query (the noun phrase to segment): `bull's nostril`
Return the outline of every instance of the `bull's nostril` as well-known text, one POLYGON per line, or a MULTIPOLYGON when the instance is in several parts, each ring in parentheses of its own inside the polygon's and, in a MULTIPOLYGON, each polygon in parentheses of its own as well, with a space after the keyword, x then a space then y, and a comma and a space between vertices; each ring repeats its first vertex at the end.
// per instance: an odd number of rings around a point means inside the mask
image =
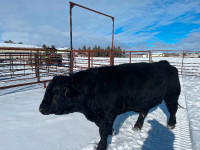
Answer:
POLYGON ((42 113, 43 112, 43 108, 39 108, 39 111, 42 113))
POLYGON ((44 108, 39 108, 39 112, 44 115, 49 115, 50 114, 48 110, 44 108))

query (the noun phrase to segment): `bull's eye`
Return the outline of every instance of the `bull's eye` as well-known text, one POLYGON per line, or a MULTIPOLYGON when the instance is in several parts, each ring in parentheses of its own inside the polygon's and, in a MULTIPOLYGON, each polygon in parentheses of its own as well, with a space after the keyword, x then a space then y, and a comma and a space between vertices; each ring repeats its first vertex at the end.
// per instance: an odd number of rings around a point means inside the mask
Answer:
POLYGON ((70 88, 68 87, 67 87, 63 89, 64 91, 65 96, 71 96, 71 92, 72 92, 70 88))
POLYGON ((61 91, 62 87, 60 86, 58 86, 54 88, 53 91, 55 93, 59 93, 57 92, 61 91))
POLYGON ((58 96, 54 96, 53 99, 53 105, 57 105, 58 104, 57 97, 58 96))

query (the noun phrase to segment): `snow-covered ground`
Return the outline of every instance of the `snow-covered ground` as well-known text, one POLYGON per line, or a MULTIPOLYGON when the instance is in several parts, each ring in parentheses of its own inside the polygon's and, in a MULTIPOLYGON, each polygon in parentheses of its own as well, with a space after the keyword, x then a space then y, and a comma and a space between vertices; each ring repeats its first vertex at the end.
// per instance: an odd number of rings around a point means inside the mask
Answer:
MULTIPOLYGON (((38 85, 33 85, 8 89, 4 90, 0 90, 0 150, 62 150, 94 150, 99 140, 99 135, 97 126, 93 123, 88 121, 81 113, 75 113, 67 115, 59 116, 52 115, 46 116, 41 115, 38 110, 45 91, 42 84, 36 84, 38 85)), ((133 130, 132 128, 136 121, 139 114, 132 112, 128 112, 117 117, 113 126, 117 133, 116 135, 108 138, 109 145, 108 150, 153 150, 164 149, 169 150, 173 149, 178 150, 187 150, 192 149, 196 150, 200 149, 199 139, 200 135, 200 77, 192 77, 180 76, 182 91, 179 100, 180 105, 185 108, 179 108, 177 114, 177 124, 175 129, 169 130, 166 126, 169 115, 164 102, 157 107, 152 109, 145 120, 144 126, 141 131, 133 130)), ((109 58, 94 58, 94 62, 93 66, 105 65, 109 65, 109 58)), ((129 58, 115 58, 115 64, 129 63, 129 58)), ((87 59, 83 58, 79 58, 76 65, 81 62, 83 66, 87 67, 87 59)), ((181 58, 169 58, 169 62, 181 63, 181 58)), ((137 62, 144 61, 148 62, 148 58, 142 58, 142 60, 133 57, 132 62, 137 62)), ((186 62, 200 62, 200 59, 187 59, 186 62)), ((158 61, 161 59, 155 57, 153 61, 158 61)))
POLYGON ((70 115, 62 116, 57 116, 53 115, 49 116, 44 116, 40 114, 38 109, 44 94, 45 90, 41 84, 29 86, 24 87, 20 87, 12 89, 2 90, 0 96, 0 150, 78 150, 96 137, 98 137, 98 130, 96 126, 92 123, 86 120, 86 119, 83 115, 79 113, 75 113, 70 115))
POLYGON ((187 104, 187 109, 190 122, 190 129, 192 137, 193 145, 193 149, 198 150, 200 149, 200 141, 199 143, 200 135, 200 77, 184 77, 183 80, 183 86, 182 91, 183 89, 186 100, 187 104))
MULTIPOLYGON (((44 94, 45 90, 41 84, 34 85, 3 90, 0 91, 0 150, 40 150, 38 149, 47 150, 95 150, 95 146, 97 145, 99 138, 98 128, 94 123, 90 122, 80 113, 75 113, 67 115, 59 116, 54 115, 44 116, 39 113, 38 109, 44 94)), ((152 109, 145 120, 144 126, 141 131, 133 130, 132 128, 139 115, 133 112, 128 112, 116 118, 113 128, 117 131, 117 135, 108 138, 109 145, 108 150, 152 150, 163 149, 170 150, 172 149, 179 150, 200 149, 199 141, 200 129, 200 115, 199 111, 200 105, 200 97, 199 93, 200 86, 199 82, 200 78, 192 77, 180 77, 182 85, 182 91, 179 100, 180 105, 187 109, 179 108, 177 114, 177 124, 175 129, 169 130, 166 126, 169 115, 164 103, 155 108, 152 109)))

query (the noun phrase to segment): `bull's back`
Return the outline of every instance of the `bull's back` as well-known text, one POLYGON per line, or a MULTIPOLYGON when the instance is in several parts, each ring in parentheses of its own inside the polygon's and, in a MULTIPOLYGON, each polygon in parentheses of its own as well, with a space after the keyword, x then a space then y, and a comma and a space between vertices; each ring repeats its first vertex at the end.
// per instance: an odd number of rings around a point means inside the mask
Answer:
POLYGON ((104 105, 109 102, 114 103, 120 103, 125 109, 129 109, 138 112, 142 110, 147 110, 161 103, 164 97, 167 92, 168 88, 171 88, 169 83, 173 82, 175 75, 177 79, 177 69, 173 67, 166 62, 156 63, 149 64, 147 63, 129 64, 125 64, 109 68, 100 68, 99 72, 100 76, 97 82, 99 85, 99 90, 97 90, 100 97, 102 97, 102 104, 104 105))

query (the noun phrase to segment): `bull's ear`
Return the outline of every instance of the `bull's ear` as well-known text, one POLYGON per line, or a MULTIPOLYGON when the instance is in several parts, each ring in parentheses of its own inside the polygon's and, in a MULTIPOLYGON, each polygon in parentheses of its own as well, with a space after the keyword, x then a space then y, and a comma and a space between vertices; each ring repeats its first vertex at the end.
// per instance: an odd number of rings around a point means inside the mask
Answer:
POLYGON ((70 87, 66 87, 68 88, 65 88, 65 96, 69 96, 74 97, 78 95, 78 94, 77 90, 74 89, 70 87))

